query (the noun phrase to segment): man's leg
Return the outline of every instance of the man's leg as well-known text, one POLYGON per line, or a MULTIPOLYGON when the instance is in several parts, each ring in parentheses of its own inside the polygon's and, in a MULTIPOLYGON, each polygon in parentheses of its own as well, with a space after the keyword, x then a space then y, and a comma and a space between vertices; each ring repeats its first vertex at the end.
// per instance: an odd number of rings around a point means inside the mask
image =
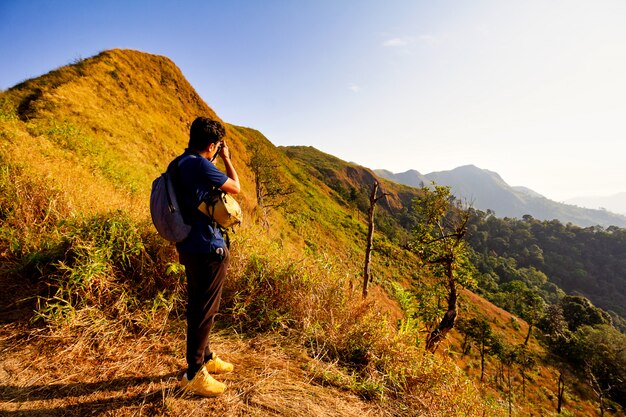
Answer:
POLYGON ((226 250, 224 259, 220 261, 213 255, 199 255, 181 254, 180 259, 186 270, 188 295, 187 314, 187 350, 186 354, 188 367, 187 376, 190 381, 204 364, 206 355, 207 361, 211 352, 209 342, 209 337, 213 324, 215 316, 219 309, 223 285, 229 262, 229 254, 226 250))

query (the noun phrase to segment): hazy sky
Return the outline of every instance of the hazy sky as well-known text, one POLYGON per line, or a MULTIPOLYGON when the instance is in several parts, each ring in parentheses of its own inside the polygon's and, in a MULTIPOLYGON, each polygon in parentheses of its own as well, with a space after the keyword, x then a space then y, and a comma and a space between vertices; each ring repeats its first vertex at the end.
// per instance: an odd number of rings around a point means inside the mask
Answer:
POLYGON ((226 122, 257 128, 276 145, 310 145, 341 158, 372 168, 384 168, 396 172, 415 169, 424 174, 470 164, 497 172, 511 185, 523 185, 558 201, 581 195, 608 195, 626 190, 626 0, 451 1, 273 0, 243 1, 46 1, 0 0, 0 90, 109 48, 129 48, 167 56, 175 62, 203 98, 226 122))

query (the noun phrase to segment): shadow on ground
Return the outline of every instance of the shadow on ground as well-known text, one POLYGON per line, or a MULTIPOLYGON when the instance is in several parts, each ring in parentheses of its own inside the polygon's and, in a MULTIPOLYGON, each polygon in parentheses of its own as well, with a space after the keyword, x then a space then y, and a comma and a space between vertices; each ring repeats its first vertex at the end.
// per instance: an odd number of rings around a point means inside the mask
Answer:
POLYGON ((95 400, 49 408, 39 405, 36 410, 32 409, 24 409, 12 411, 2 410, 2 416, 22 416, 35 417, 68 415, 96 415, 122 408, 129 407, 161 408, 167 390, 172 388, 165 388, 151 389, 153 384, 161 385, 180 376, 176 371, 169 374, 141 377, 124 377, 102 382, 84 383, 52 384, 28 386, 24 387, 8 385, 0 385, 0 402, 16 404, 20 403, 25 406, 30 402, 60 399, 66 399, 66 403, 72 397, 78 398, 98 395, 106 397, 95 400), (137 391, 136 387, 147 384, 149 389, 135 395, 127 395, 129 390, 137 391), (114 392, 120 392, 120 396, 115 396, 114 392))

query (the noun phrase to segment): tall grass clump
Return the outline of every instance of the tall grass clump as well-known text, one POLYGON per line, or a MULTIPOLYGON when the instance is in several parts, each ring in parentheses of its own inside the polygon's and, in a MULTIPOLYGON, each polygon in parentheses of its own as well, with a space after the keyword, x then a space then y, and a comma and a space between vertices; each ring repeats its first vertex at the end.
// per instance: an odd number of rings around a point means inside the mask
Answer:
POLYGON ((69 326, 73 328, 83 328, 95 333, 122 324, 127 329, 146 329, 157 323, 162 323, 162 314, 168 314, 173 311, 181 312, 182 270, 170 266, 172 257, 171 248, 163 243, 145 224, 138 224, 123 212, 113 212, 71 222, 61 226, 60 238, 55 249, 56 260, 45 259, 51 270, 41 277, 48 286, 47 292, 39 298, 37 317, 55 326, 69 326))
POLYGON ((43 178, 37 182, 22 174, 23 168, 8 163, 4 156, 0 153, 0 250, 8 258, 6 262, 10 262, 11 258, 20 258, 30 252, 36 247, 40 247, 45 237, 54 233, 57 224, 63 219, 71 216, 71 209, 64 192, 56 187, 50 180, 43 178))
POLYGON ((2 274, 11 274, 16 282, 23 281, 30 283, 36 290, 29 296, 37 299, 35 318, 56 329, 81 329, 96 334, 114 325, 126 329, 146 329, 163 323, 169 313, 183 311, 181 298, 183 271, 174 261, 175 249, 159 237, 148 222, 139 222, 122 210, 92 215, 74 212, 64 193, 44 178, 36 183, 17 166, 3 163, 0 169, 0 253, 2 257, 2 274))
POLYGON ((5 122, 18 120, 17 113, 15 107, 4 97, 0 97, 0 122, 5 122))

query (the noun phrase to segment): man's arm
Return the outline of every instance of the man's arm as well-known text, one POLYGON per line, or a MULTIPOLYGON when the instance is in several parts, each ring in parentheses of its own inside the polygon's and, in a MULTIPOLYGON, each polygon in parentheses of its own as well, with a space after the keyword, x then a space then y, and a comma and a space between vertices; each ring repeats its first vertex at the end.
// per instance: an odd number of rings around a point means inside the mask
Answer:
POLYGON ((224 141, 220 152, 220 156, 223 160, 228 178, 224 184, 219 188, 225 192, 234 195, 240 193, 240 185, 237 173, 234 167, 230 158, 230 152, 228 147, 225 141, 224 141))

